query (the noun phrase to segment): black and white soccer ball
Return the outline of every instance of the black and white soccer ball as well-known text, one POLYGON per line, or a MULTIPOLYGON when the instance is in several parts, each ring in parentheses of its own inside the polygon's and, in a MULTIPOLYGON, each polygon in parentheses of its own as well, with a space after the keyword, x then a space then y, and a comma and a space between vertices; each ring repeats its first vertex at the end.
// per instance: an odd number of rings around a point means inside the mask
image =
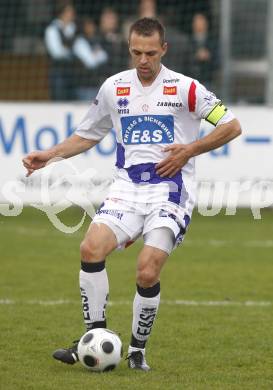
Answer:
POLYGON ((82 336, 78 344, 78 354, 80 362, 88 369, 92 371, 101 372, 109 371, 115 369, 119 363, 122 357, 123 350, 122 349, 122 343, 118 335, 112 331, 107 329, 102 328, 98 328, 89 331, 82 336))

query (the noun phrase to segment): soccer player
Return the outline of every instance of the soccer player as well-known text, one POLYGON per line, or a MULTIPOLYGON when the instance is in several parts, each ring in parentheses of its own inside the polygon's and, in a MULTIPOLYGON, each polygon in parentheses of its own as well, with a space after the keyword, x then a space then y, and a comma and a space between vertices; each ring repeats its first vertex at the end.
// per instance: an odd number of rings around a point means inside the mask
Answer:
MULTIPOLYGON (((206 90, 198 81, 179 73, 174 72, 161 64, 161 59, 167 51, 167 44, 164 39, 164 29, 158 20, 143 17, 131 26, 129 37, 129 49, 135 68, 115 75, 105 81, 86 115, 72 136, 49 150, 32 152, 22 160, 29 176, 34 171, 45 166, 50 159, 57 157, 67 158, 83 152, 91 148, 103 139, 112 128, 116 130, 117 148, 116 175, 107 197, 95 216, 80 247, 81 265, 79 280, 82 299, 84 320, 87 330, 106 326, 105 312, 109 290, 105 259, 114 249, 142 236, 145 243, 137 258, 136 291, 133 306, 132 334, 128 354, 128 365, 130 369, 150 370, 145 358, 145 348, 158 310, 160 299, 160 273, 170 254, 183 239, 190 221, 194 202, 194 160, 196 156, 221 146, 240 135, 241 131, 239 122, 214 94, 206 90), (200 140, 198 136, 201 119, 205 119, 217 127, 211 132, 200 140)), ((65 363, 74 364, 78 359, 76 342, 72 347, 55 351, 52 357, 65 363)))

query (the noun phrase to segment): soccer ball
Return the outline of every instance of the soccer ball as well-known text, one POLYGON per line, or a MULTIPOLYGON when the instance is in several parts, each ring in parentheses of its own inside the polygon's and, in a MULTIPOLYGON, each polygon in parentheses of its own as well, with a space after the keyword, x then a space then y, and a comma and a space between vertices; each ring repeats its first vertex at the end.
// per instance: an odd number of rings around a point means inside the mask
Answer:
POLYGON ((78 354, 80 362, 89 370, 98 372, 107 371, 113 370, 119 363, 122 357, 123 352, 122 347, 122 343, 120 339, 117 334, 110 330, 102 328, 98 328, 89 331, 82 336, 79 342, 78 347, 78 354))

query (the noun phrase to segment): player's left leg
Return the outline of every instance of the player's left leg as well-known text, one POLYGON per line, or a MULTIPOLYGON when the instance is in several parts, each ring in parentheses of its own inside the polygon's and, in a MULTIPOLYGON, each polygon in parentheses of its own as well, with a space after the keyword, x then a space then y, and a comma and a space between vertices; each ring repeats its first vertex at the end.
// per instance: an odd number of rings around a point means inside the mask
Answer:
POLYGON ((129 368, 140 369, 146 371, 150 369, 145 360, 145 346, 152 329, 153 324, 158 310, 160 299, 160 273, 170 253, 174 246, 174 235, 171 229, 164 227, 160 227, 152 230, 144 235, 144 241, 145 245, 139 255, 137 265, 137 289, 133 304, 133 311, 132 334, 131 341, 128 352, 128 362, 129 368))

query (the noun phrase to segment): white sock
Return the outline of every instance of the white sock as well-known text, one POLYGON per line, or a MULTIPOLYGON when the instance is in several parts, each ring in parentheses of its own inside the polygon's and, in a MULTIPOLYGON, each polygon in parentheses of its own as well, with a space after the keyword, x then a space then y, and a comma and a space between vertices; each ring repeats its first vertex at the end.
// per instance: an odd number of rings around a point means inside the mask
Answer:
POLYGON ((95 263, 85 263, 83 261, 79 275, 79 279, 82 302, 84 320, 87 330, 91 329, 95 327, 106 327, 106 320, 105 313, 109 292, 109 286, 107 274, 105 267, 105 262, 95 263))
POLYGON ((129 344, 128 351, 128 355, 129 355, 133 352, 138 351, 140 350, 143 354, 145 357, 145 348, 141 348, 133 347, 130 345, 129 344))
POLYGON ((132 334, 131 347, 135 350, 139 349, 144 350, 146 342, 151 332, 152 328, 158 309, 160 301, 160 285, 158 282, 155 286, 145 289, 137 286, 137 290, 135 296, 133 304, 133 311, 132 334))

